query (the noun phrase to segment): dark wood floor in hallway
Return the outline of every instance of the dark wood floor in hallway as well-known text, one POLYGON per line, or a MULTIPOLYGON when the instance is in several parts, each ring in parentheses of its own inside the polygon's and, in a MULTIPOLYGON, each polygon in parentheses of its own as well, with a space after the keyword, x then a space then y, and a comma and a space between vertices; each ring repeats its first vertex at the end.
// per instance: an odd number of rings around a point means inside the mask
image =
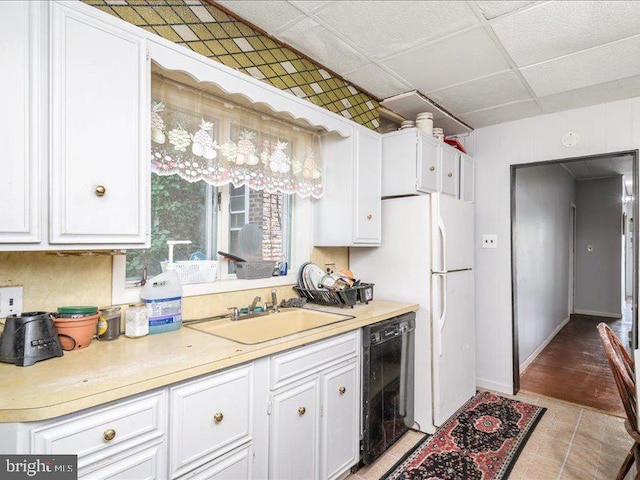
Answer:
POLYGON ((567 324, 529 366, 521 376, 520 391, 535 393, 567 401, 619 415, 624 417, 624 412, 614 380, 597 332, 596 325, 604 320, 627 346, 628 332, 631 327, 630 313, 620 320, 580 315, 573 315, 567 324))

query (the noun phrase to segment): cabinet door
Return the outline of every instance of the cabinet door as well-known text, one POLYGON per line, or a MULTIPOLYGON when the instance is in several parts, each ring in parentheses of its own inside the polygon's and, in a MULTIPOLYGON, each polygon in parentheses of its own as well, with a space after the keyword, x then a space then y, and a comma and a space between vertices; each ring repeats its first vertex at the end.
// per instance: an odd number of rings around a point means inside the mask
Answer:
POLYGON ((364 128, 357 128, 357 152, 355 162, 355 190, 354 235, 353 240, 354 244, 379 245, 381 240, 381 138, 379 134, 364 128))
POLYGON ((459 190, 459 151, 446 145, 442 145, 441 192, 444 194, 450 195, 457 198, 459 190))
POLYGON ((319 380, 316 376, 313 380, 286 389, 272 396, 272 407, 270 431, 269 478, 281 480, 290 479, 311 479, 318 478, 319 472, 319 380))
POLYGON ((0 130, 2 134, 2 154, 0 158, 0 203, 2 210, 0 217, 0 243, 38 243, 41 239, 41 214, 42 202, 41 181, 42 175, 41 168, 44 164, 42 148, 46 146, 43 128, 42 107, 46 104, 42 94, 43 74, 46 70, 45 50, 42 44, 42 34, 44 30, 42 10, 44 4, 40 2, 4 1, 0 3, 0 64, 2 68, 2 79, 0 83, 0 102, 4 111, 0 118, 0 130))
POLYGON ((441 146, 438 141, 430 137, 421 134, 419 137, 417 152, 417 177, 416 188, 419 192, 428 193, 439 191, 440 185, 440 164, 441 146))
POLYGON ((353 359, 350 363, 335 369, 323 375, 322 380, 322 404, 323 408, 322 425, 322 445, 321 456, 322 460, 321 479, 333 479, 357 463, 359 459, 360 406, 359 383, 360 373, 357 360, 353 359))
POLYGON ((461 154, 460 159, 460 199, 467 202, 475 202, 475 160, 466 154, 461 154))
POLYGON ((50 81, 51 101, 50 124, 51 146, 51 197, 50 242, 62 244, 102 244, 143 246, 147 240, 147 208, 150 185, 149 168, 149 62, 146 57, 145 40, 113 25, 80 12, 67 5, 55 2, 51 4, 51 74, 50 81))
POLYGON ((171 388, 171 426, 170 449, 170 470, 172 479, 193 469, 241 444, 249 441, 251 434, 252 394, 251 390, 252 378, 250 367, 244 367, 204 378, 171 388))

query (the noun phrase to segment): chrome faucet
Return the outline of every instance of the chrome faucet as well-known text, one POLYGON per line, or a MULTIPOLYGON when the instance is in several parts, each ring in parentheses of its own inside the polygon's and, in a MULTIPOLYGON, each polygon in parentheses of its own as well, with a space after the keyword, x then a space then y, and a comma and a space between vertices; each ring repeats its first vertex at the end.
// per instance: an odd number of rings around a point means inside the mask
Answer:
POLYGON ((231 320, 235 321, 239 320, 239 315, 240 317, 239 310, 237 307, 228 307, 227 309, 232 311, 231 316, 231 320))
POLYGON ((249 313, 253 313, 255 310, 258 303, 259 301, 260 303, 261 298, 260 296, 256 296, 253 300, 249 308, 249 313))
POLYGON ((271 294, 271 296, 273 308, 274 313, 278 313, 279 311, 277 297, 277 293, 275 289, 272 289, 271 294))

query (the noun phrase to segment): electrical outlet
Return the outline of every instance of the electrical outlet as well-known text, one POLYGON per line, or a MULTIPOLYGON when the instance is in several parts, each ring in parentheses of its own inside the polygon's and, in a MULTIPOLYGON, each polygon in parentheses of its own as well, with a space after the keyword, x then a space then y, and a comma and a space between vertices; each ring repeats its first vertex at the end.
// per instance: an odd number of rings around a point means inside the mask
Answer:
POLYGON ((327 274, 333 274, 335 270, 335 263, 326 263, 325 266, 325 270, 327 274))
POLYGON ((493 234, 483 234, 482 237, 482 248, 485 249, 497 249, 497 235, 493 234))
POLYGON ((0 318, 5 318, 9 315, 14 314, 22 314, 23 296, 23 286, 18 286, 16 287, 0 287, 0 318))

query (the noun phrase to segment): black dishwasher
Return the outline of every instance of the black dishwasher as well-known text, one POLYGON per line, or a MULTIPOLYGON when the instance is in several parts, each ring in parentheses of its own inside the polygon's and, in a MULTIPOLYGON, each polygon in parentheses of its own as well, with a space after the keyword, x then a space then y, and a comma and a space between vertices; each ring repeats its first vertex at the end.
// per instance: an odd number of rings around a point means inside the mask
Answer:
POLYGON ((388 448, 413 425, 414 357, 415 312, 411 312, 363 328, 363 419, 362 463, 370 464, 388 448))

